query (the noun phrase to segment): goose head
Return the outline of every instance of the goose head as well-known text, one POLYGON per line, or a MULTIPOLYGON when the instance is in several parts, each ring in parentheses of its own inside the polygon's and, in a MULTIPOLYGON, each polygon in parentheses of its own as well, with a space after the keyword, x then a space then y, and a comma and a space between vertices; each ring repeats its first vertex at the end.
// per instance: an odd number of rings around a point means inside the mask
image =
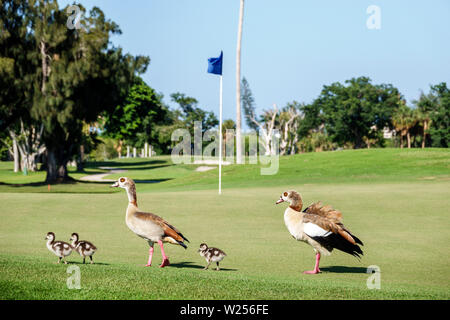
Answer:
POLYGON ((48 232, 45 238, 45 240, 53 241, 55 238, 55 234, 52 232, 48 232))
POLYGON ((206 243, 202 243, 201 245, 200 243, 200 246, 198 250, 198 252, 202 252, 208 249, 208 247, 206 243))
POLYGON ((72 233, 71 238, 70 236, 70 241, 77 242, 79 238, 79 235, 76 233, 72 233))
POLYGON ((290 191, 286 191, 282 193, 279 199, 279 200, 276 201, 276 205, 277 204, 284 202, 288 202, 292 208, 293 207, 294 207, 300 211, 302 206, 302 202, 300 194, 298 192, 291 190, 290 191))
POLYGON ((125 177, 121 177, 110 187, 119 187, 124 189, 128 192, 127 193, 129 199, 129 203, 132 204, 137 207, 136 193, 136 189, 134 181, 132 179, 125 177))
POLYGON ((134 185, 134 182, 130 179, 126 177, 120 177, 115 183, 110 186, 113 187, 118 187, 122 188, 127 189, 132 185, 134 185))

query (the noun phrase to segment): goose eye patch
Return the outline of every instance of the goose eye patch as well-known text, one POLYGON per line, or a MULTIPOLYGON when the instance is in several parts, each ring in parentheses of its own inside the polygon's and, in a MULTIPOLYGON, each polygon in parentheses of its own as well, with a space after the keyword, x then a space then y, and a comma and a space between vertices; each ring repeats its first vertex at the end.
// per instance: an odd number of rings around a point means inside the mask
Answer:
POLYGON ((122 178, 121 177, 120 182, 125 182, 125 180, 126 179, 122 178))
POLYGON ((284 196, 287 197, 288 193, 286 192, 284 192, 284 196))

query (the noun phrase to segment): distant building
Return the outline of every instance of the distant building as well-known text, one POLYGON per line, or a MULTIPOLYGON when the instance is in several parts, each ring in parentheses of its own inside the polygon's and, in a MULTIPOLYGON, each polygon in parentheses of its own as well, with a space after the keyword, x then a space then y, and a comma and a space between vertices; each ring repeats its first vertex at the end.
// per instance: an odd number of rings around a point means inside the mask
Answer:
MULTIPOLYGON (((387 127, 384 127, 383 130, 383 138, 386 139, 392 139, 396 134, 395 130, 391 130, 387 127)), ((376 131, 377 131, 377 129, 376 125, 374 125, 369 129, 376 131)))
POLYGON ((386 139, 392 139, 395 135, 395 130, 391 130, 387 127, 384 127, 383 130, 383 137, 386 139))

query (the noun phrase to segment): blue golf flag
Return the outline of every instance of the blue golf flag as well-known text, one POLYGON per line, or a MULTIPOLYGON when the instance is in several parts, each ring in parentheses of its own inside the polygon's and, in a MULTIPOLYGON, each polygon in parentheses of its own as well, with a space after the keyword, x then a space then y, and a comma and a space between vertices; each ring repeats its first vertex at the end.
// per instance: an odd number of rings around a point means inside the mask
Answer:
POLYGON ((210 73, 221 75, 222 75, 222 67, 223 53, 221 50, 221 53, 219 57, 215 58, 209 58, 208 61, 208 68, 207 72, 210 73))

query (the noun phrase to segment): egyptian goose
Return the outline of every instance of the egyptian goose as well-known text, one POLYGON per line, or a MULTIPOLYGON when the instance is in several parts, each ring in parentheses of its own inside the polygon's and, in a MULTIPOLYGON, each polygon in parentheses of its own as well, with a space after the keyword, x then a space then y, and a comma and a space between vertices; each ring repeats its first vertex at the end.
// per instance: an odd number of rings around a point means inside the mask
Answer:
POLYGON ((64 263, 67 264, 65 257, 70 255, 72 251, 72 249, 71 245, 65 242, 61 241, 55 241, 55 234, 52 232, 48 232, 45 239, 47 240, 47 248, 52 252, 59 257, 58 262, 57 260, 58 265, 63 258, 64 263))
POLYGON ((90 263, 93 264, 93 260, 92 256, 97 250, 96 246, 90 242, 83 240, 79 240, 79 235, 76 233, 72 233, 71 238, 70 237, 71 244, 74 250, 78 252, 83 259, 83 264, 85 264, 85 259, 88 255, 90 259, 90 263))
POLYGON ((159 267, 164 267, 170 264, 169 260, 164 251, 163 242, 167 242, 187 248, 183 241, 188 241, 179 230, 160 217, 154 214, 141 211, 140 210, 137 205, 136 188, 133 179, 122 177, 110 187, 119 187, 125 189, 127 192, 129 203, 126 212, 126 223, 129 229, 148 242, 150 247, 147 267, 151 266, 153 251, 153 246, 156 241, 159 244, 163 259, 162 263, 159 267))
POLYGON ((316 261, 314 269, 310 271, 305 271, 306 274, 315 274, 320 272, 319 265, 321 254, 326 256, 330 255, 333 249, 337 249, 359 258, 363 253, 358 244, 363 245, 363 243, 342 224, 342 213, 329 206, 322 206, 320 202, 314 203, 301 212, 303 204, 300 194, 295 191, 285 191, 276 203, 287 202, 291 205, 285 210, 284 219, 286 226, 290 233, 296 240, 305 242, 312 246, 316 254, 316 261))
POLYGON ((223 251, 217 248, 212 247, 208 247, 206 243, 202 243, 198 251, 200 255, 206 259, 207 264, 204 270, 207 270, 211 262, 216 262, 217 266, 216 270, 218 271, 220 270, 219 266, 219 262, 223 260, 226 255, 223 251))

